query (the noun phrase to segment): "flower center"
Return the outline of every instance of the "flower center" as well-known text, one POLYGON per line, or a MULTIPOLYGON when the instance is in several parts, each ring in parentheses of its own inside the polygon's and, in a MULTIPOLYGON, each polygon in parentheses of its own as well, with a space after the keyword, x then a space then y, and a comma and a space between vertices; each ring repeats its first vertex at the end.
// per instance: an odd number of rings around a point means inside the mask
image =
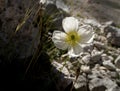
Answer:
POLYGON ((69 45, 74 46, 80 41, 80 37, 77 32, 78 31, 72 31, 68 32, 66 37, 65 40, 69 45))
POLYGON ((71 35, 71 40, 74 40, 75 38, 75 36, 73 35, 71 35))

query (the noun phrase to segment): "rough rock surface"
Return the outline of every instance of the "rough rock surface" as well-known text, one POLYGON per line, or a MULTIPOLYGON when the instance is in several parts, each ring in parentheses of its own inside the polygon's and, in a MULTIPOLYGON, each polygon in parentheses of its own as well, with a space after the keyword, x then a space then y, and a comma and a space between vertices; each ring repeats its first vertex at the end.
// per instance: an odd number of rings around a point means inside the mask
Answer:
MULTIPOLYGON (((71 89, 73 85, 73 87, 78 91, 119 91, 120 89, 120 56, 120 40, 120 29, 118 26, 120 23, 120 18, 118 17, 120 14, 120 1, 118 0, 64 0, 66 1, 60 0, 48 0, 50 4, 46 7, 46 14, 48 15, 52 15, 56 12, 60 11, 64 14, 58 14, 57 18, 54 18, 54 22, 52 22, 52 25, 55 25, 57 30, 58 29, 62 30, 61 25, 62 19, 66 16, 66 12, 71 14, 72 16, 76 16, 79 20, 80 26, 84 24, 84 25, 93 27, 96 35, 93 42, 89 45, 84 46, 84 50, 80 55, 78 58, 71 58, 71 59, 64 62, 58 63, 60 62, 53 61, 52 66, 54 66, 54 74, 58 75, 57 79, 55 79, 56 84, 60 90, 61 91, 63 91, 67 89, 67 88, 71 89), (78 74, 76 74, 76 69, 78 69, 79 67, 78 74), (94 19, 87 19, 92 17, 96 18, 96 20, 94 19), (81 16, 85 16, 82 19, 81 16), (112 23, 108 21, 112 21, 114 23, 112 23), (71 85, 72 81, 73 82, 72 86, 71 85)), ((27 0, 0 0, 0 66, 2 62, 3 62, 2 57, 4 57, 4 59, 15 59, 12 57, 16 57, 23 58, 28 57, 32 54, 30 49, 28 48, 32 48, 29 46, 32 45, 32 41, 35 37, 38 32, 38 28, 34 26, 33 21, 32 23, 33 16, 32 16, 26 21, 26 25, 23 26, 20 31, 18 31, 16 35, 14 35, 17 25, 21 23, 24 16, 25 16, 25 12, 28 8, 27 6, 31 7, 31 3, 27 0), (6 58, 6 55, 9 55, 8 58, 6 58)), ((38 46, 38 41, 36 41, 35 45, 33 49, 36 49, 37 44, 38 46)), ((45 65, 44 69, 48 69, 46 67, 45 65)), ((69 15, 68 13, 67 16, 69 15)), ((8 66, 7 64, 6 67, 8 66)))
MULTIPOLYGON (((23 22, 23 18, 24 20, 26 9, 25 11, 26 6, 26 2, 24 1, 25 2, 18 0, 11 0, 13 1, 5 0, 1 0, 0 2, 3 1, 5 2, 4 7, 3 5, 4 9, 0 14, 0 38, 1 42, 4 46, 4 48, 3 47, 2 45, 0 49, 1 51, 1 55, 2 54, 6 53, 5 54, 9 55, 10 54, 6 54, 9 52, 4 52, 10 49, 11 51, 11 55, 18 55, 19 55, 20 58, 24 58, 26 53, 26 56, 30 56, 31 54, 29 45, 33 44, 32 43, 32 40, 35 36, 37 32, 38 32, 36 27, 33 26, 35 25, 28 26, 32 23, 32 19, 31 21, 30 17, 28 21, 26 21, 26 24, 22 26, 22 28, 15 34, 16 29, 18 25, 22 23, 20 22, 23 22), (3 50, 1 49, 7 49, 7 50, 3 50), (13 50, 14 49, 18 49, 17 50, 13 50), (13 52, 13 54, 12 54, 12 50, 13 52), (8 48, 9 46, 10 48, 8 48)), ((2 7, 1 4, 0 7, 2 7)))
MULTIPOLYGON (((70 12, 72 16, 77 16, 81 25, 90 25, 94 28, 96 35, 92 44, 84 46, 84 51, 85 52, 81 53, 80 57, 73 59, 75 58, 71 59, 74 61, 68 60, 70 61, 66 62, 65 66, 68 70, 70 75, 72 75, 74 79, 73 78, 73 82, 75 82, 74 86, 77 90, 78 91, 119 91, 120 87, 119 80, 120 73, 119 66, 119 60, 120 48, 119 44, 120 44, 118 40, 119 40, 120 33, 118 25, 120 24, 120 18, 118 17, 120 14, 120 5, 119 7, 120 1, 118 0, 105 0, 107 1, 101 0, 64 0, 66 1, 58 0, 61 2, 67 4, 69 8, 70 12), (80 68, 80 72, 77 80, 75 80, 76 76, 76 69, 77 67, 80 68)), ((67 78, 71 78, 72 80, 72 76, 67 78)))
POLYGON ((71 0, 64 0, 68 2, 68 5, 72 6, 71 9, 71 13, 74 15, 83 16, 81 17, 95 18, 97 21, 102 22, 110 21, 114 21, 114 23, 120 25, 120 18, 118 17, 120 14, 120 1, 118 0, 73 0, 75 1, 71 0))

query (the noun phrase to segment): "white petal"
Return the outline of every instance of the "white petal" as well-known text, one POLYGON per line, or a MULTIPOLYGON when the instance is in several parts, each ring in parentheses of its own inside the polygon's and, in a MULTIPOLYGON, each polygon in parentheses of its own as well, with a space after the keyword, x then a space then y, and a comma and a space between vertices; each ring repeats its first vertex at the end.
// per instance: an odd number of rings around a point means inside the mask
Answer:
POLYGON ((82 53, 83 49, 81 46, 82 45, 77 44, 79 45, 75 45, 77 46, 73 47, 73 50, 76 55, 80 54, 81 51, 82 53))
POLYGON ((93 28, 89 26, 83 26, 85 27, 81 27, 78 32, 78 33, 80 36, 80 43, 91 43, 93 41, 94 37, 95 33, 94 35, 93 28))
POLYGON ((48 1, 46 0, 40 0, 39 2, 40 4, 44 4, 48 1))
POLYGON ((81 55, 79 54, 83 51, 83 47, 82 49, 81 45, 77 44, 79 45, 74 46, 76 47, 71 47, 68 52, 69 57, 77 57, 81 55))
POLYGON ((68 33, 70 31, 77 31, 78 29, 78 20, 76 18, 72 17, 67 17, 62 21, 62 25, 65 32, 68 33))
POLYGON ((53 33, 52 40, 57 48, 65 50, 65 48, 66 50, 68 46, 65 41, 66 34, 64 32, 58 31, 54 31, 53 33))
POLYGON ((78 57, 80 55, 75 55, 73 51, 73 48, 71 48, 68 52, 68 54, 69 58, 78 57))

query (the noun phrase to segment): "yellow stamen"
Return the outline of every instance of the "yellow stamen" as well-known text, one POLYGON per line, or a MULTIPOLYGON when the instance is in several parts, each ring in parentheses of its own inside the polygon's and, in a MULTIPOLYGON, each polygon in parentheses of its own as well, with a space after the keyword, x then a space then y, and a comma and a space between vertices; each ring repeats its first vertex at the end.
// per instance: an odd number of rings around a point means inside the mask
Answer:
POLYGON ((80 35, 78 35, 77 31, 71 31, 69 32, 68 32, 65 40, 69 45, 74 46, 80 41, 80 35))

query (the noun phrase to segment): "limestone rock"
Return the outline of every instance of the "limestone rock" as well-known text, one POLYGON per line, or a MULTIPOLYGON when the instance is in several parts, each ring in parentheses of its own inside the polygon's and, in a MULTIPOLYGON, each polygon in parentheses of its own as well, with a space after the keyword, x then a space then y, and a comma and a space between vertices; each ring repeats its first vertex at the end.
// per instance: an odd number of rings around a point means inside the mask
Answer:
POLYGON ((77 80, 74 86, 76 90, 77 89, 79 91, 87 91, 87 81, 86 77, 85 77, 81 75, 80 75, 77 80))
POLYGON ((90 61, 91 57, 88 53, 88 55, 82 57, 82 61, 86 64, 90 64, 91 63, 91 59, 90 61))
POLYGON ((104 61, 103 64, 107 69, 111 70, 115 70, 116 68, 114 64, 110 61, 104 61))
POLYGON ((120 87, 114 87, 116 88, 112 88, 105 91, 120 91, 120 87))
POLYGON ((120 69, 120 56, 118 56, 115 61, 115 66, 120 69))
POLYGON ((58 79, 55 80, 59 89, 61 90, 59 91, 64 91, 65 87, 66 89, 68 85, 69 86, 72 82, 70 79, 70 74, 67 68, 65 67, 63 67, 63 65, 55 61, 53 61, 52 64, 55 68, 54 70, 53 68, 53 71, 58 79))
POLYGON ((105 85, 108 90, 109 91, 109 89, 112 89, 118 87, 118 84, 117 86, 116 82, 113 81, 109 78, 107 77, 103 79, 103 81, 104 87, 105 85))
MULTIPOLYGON (((89 85, 90 91, 113 91, 114 88, 115 90, 116 86, 118 88, 117 84, 110 79, 106 77, 106 78, 101 79, 99 78, 95 78, 90 81, 89 85)), ((119 90, 118 89, 118 91, 119 91, 119 90)))
POLYGON ((110 57, 106 54, 102 54, 101 57, 102 61, 112 61, 112 59, 110 59, 110 57))
POLYGON ((93 44, 87 44, 84 46, 83 47, 84 52, 91 52, 93 49, 93 44))
POLYGON ((89 83, 89 85, 90 91, 105 91, 106 89, 106 88, 103 83, 102 79, 98 78, 96 78, 92 79, 89 83))
POLYGON ((93 43, 95 47, 99 48, 100 49, 104 49, 106 45, 103 43, 97 41, 93 41, 95 42, 93 43))
POLYGON ((112 26, 109 26, 105 28, 105 33, 109 43, 115 46, 120 47, 120 41, 117 40, 120 40, 120 29, 116 27, 112 26))
POLYGON ((85 73, 90 73, 91 71, 90 72, 90 67, 85 65, 81 65, 81 71, 83 71, 85 73))
POLYGON ((91 61, 96 62, 100 60, 101 58, 101 56, 102 52, 95 50, 94 49, 91 53, 91 61))

